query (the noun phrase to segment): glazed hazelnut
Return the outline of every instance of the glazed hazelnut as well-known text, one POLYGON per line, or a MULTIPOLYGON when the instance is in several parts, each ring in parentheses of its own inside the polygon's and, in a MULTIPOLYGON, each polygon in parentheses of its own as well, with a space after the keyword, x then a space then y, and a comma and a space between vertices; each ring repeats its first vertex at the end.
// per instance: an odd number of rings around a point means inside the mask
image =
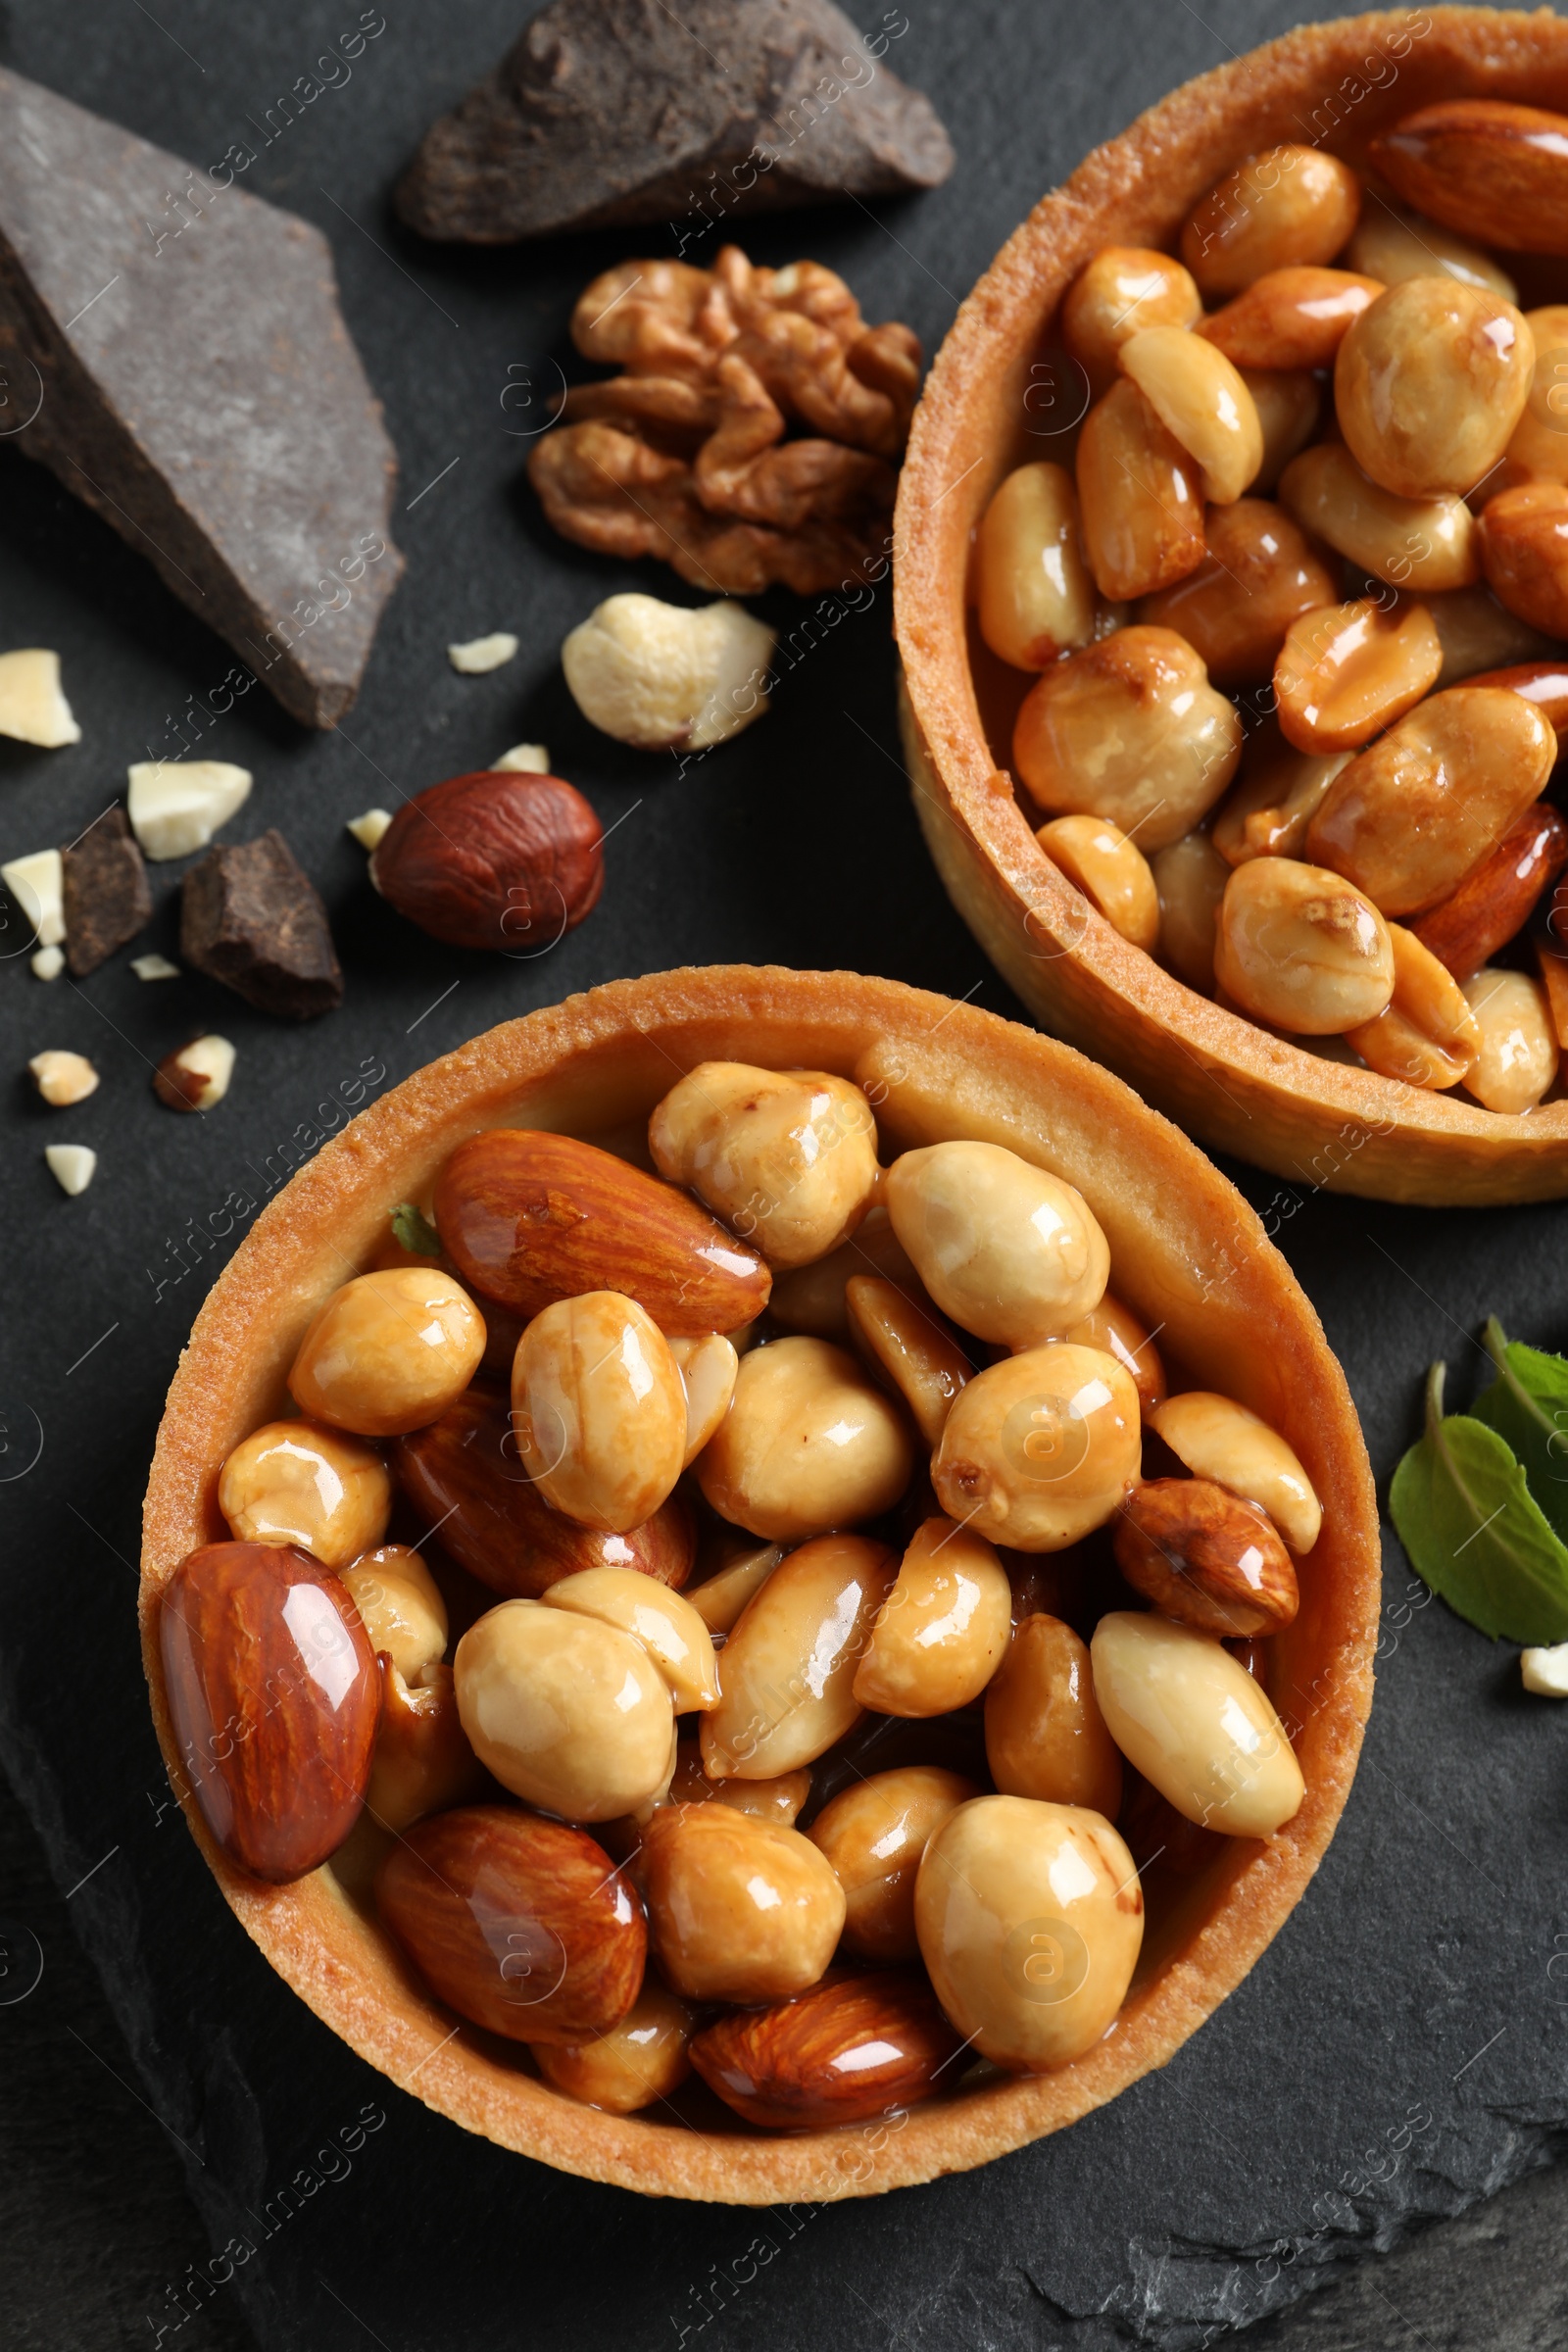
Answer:
POLYGON ((447 1610, 438 1587, 418 1552, 403 1544, 386 1544, 367 1552, 340 1571, 343 1583, 351 1593, 375 1652, 385 1652, 406 1682, 416 1685, 426 1669, 444 1657, 448 1637, 447 1610))
POLYGON ((1152 1615, 1113 1611, 1101 1619, 1091 1645, 1096 1694, 1111 1735, 1127 1760, 1188 1820, 1233 1836, 1267 1837, 1294 1817, 1304 1796, 1304 1781, 1286 1733, 1262 1688, 1214 1637, 1152 1615))
POLYGON ((985 1694, 986 1756, 997 1789, 1004 1794, 1088 1808, 1111 1820, 1119 1811, 1122 1784, 1121 1761, 1095 1697, 1089 1647, 1070 1627, 1053 1615, 1037 1611, 1024 1616, 1015 1629, 1005 1656, 985 1694))
POLYGON ((1080 812, 1110 819, 1148 856, 1178 840, 1220 799, 1239 762, 1243 742, 1242 719, 1233 705, 1209 685, 1200 656, 1170 628, 1140 625, 1125 628, 1056 664, 1033 685, 1014 723, 1013 752, 1017 774, 1035 803, 1053 814, 1080 812))
POLYGON ((632 2007, 620 2023, 596 2038, 561 2045, 536 2044, 535 2055, 542 2078, 555 2088, 588 2106, 615 2115, 629 2115, 670 2095, 691 2073, 689 2046, 700 2021, 697 2010, 649 1976, 632 2007))
POLYGON ((385 1531, 391 1508, 391 1482, 380 1456, 369 1446, 309 1421, 281 1421, 263 1425, 225 1458, 219 1480, 219 1505, 235 1540, 297 1544, 327 1568, 342 1569, 378 1544, 385 1531))
POLYGON ((876 1712, 906 1718, 935 1717, 968 1705, 984 1690, 1006 1648, 1010 1627, 1010 1585, 992 1544, 949 1520, 934 1517, 923 1523, 906 1551, 895 1582, 876 1618, 852 1687, 856 1700, 876 1712))
POLYGON ((460 1283, 438 1269, 415 1267, 367 1273, 341 1287, 321 1305, 303 1338, 289 1376, 290 1392, 305 1412, 333 1426, 371 1438, 401 1435, 434 1422, 471 1382, 486 1348, 486 1328, 478 1309, 460 1283))
POLYGON ((859 1957, 885 1964, 918 1960, 919 1949, 914 1923, 914 1888, 920 1861, 931 1835, 956 1807, 981 1793, 974 1784, 956 1773, 931 1766, 907 1766, 853 1783, 821 1810, 807 1834, 832 1866, 847 1898, 844 1946, 859 1957))
POLYGON ((1146 1419, 1166 1395, 1166 1377, 1159 1353, 1146 1326, 1119 1300, 1107 1292, 1094 1310, 1059 1335, 1067 1343, 1102 1350, 1114 1356, 1133 1379, 1146 1419))
POLYGON ((1468 1091, 1490 1110, 1522 1115, 1536 1108, 1556 1078, 1559 1061, 1557 1040, 1544 991, 1539 981, 1523 972, 1487 968, 1463 985, 1480 1034, 1479 1050, 1464 1082, 1468 1091))
POLYGON ((601 1566, 560 1579, 542 1595, 543 1605, 573 1612, 627 1633, 639 1642, 666 1683, 676 1713, 711 1708, 717 1702, 718 1687, 712 1641, 707 1624, 687 1599, 639 1570, 601 1566))
POLYGON ((761 1538, 788 1544, 875 1517, 892 1505, 906 1486, 914 1458, 910 1437, 895 1406, 869 1382, 852 1356, 823 1341, 795 1336, 772 1343, 742 1357, 730 1412, 694 1466, 702 1492, 720 1516, 761 1538))
POLYGON ((670 1808, 655 1815, 646 1832, 643 1858, 645 1891, 654 1950, 662 1974, 676 1992, 694 2000, 753 2003, 786 1999, 816 1983, 831 1959, 847 1915, 844 1891, 825 1857, 801 1834, 716 1804, 670 1808))
POLYGON ((1015 1348, 1031 1346, 1090 1313, 1103 1296, 1109 1269, 1109 1247, 1095 1216, 1076 1188, 1000 1146, 976 1141, 952 1141, 903 1153, 887 1174, 887 1202, 895 1230, 935 1303, 962 1329, 981 1339, 1015 1348))
POLYGON ((895 1578, 896 1562, 888 1547, 863 1537, 837 1534, 804 1544, 774 1571, 747 1608, 723 1648, 720 1702, 701 1723, 703 1768, 710 1779, 769 1779, 814 1761, 850 1730, 862 1711, 853 1686, 876 1615, 895 1578))
POLYGON ((1172 257, 1152 249, 1109 246, 1098 252, 1077 276, 1062 303, 1061 327, 1067 354, 1086 374, 1094 398, 1100 399, 1115 380, 1119 349, 1138 332, 1159 324, 1192 329, 1201 315, 1201 296, 1189 270, 1172 257))
POLYGON ((681 1378, 667 1343, 645 1309, 617 1291, 600 1291, 559 1301, 534 1316, 518 1344, 512 1376, 513 1418, 520 1463, 550 1506, 594 1529, 622 1534, 651 1518, 671 1493, 685 1463, 686 1409, 681 1378))
POLYGON ((1337 412, 1348 447, 1368 477, 1396 496, 1416 499, 1468 494, 1502 458, 1530 395, 1535 362, 1534 338, 1523 315, 1496 294, 1428 273, 1388 289, 1354 320, 1340 346, 1334 374, 1337 412))
POLYGON ((1242 1009, 1278 1028, 1305 1036, 1337 1036, 1383 1011, 1393 995, 1395 972, 1393 951, 1382 916, 1369 900, 1336 873, 1280 857, 1259 857, 1234 869, 1221 907, 1215 960, 1216 980, 1242 1009))
POLYGON ((1211 300, 1239 294, 1269 270, 1296 266, 1322 266, 1333 262, 1351 239, 1361 208, 1361 187, 1354 171, 1317 147, 1285 143, 1250 157, 1226 173, 1198 205, 1182 228, 1181 255, 1202 293, 1211 300))
POLYGON ((775 1267, 790 1268, 822 1257, 854 1231, 869 1202, 877 1173, 875 1123, 862 1092, 846 1079, 815 1071, 772 1071, 739 1063, 710 1061, 699 1064, 657 1104, 649 1124, 650 1149, 660 1172, 670 1182, 689 1187, 743 1239, 752 1242, 775 1267))
POLYGON ((502 1784, 529 1804, 576 1823, 607 1821, 636 1810, 665 1787, 674 1763, 674 1718, 668 1687, 641 1642, 616 1627, 536 1601, 514 1599, 486 1612, 460 1641, 453 1665, 462 1725, 475 1753, 502 1784))
POLYGON ((1141 1414, 1137 1386, 1115 1357, 1096 1348, 1058 1344, 1029 1349, 979 1374, 956 1399, 932 1465, 932 1480, 947 1515, 991 1542, 1025 1551, 1059 1550, 1108 1520, 1140 1471, 1141 1414))
POLYGON ((1097 2044, 1121 2008, 1143 1941, 1144 1906, 1137 1869, 1121 1838, 1098 1813, 1076 1807, 996 1794, 979 1797, 950 1813, 927 1843, 916 1883, 915 1919, 920 1950, 944 2012, 980 2054, 1013 2070, 1038 2073, 1067 2064, 1097 2044))

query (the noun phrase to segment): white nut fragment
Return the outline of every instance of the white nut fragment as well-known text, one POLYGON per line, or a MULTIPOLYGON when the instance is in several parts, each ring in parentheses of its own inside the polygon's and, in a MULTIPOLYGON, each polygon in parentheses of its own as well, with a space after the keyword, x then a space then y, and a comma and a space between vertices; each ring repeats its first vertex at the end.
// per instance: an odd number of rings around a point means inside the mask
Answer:
POLYGON ((673 607, 643 594, 620 594, 609 599, 564 639, 561 656, 567 684, 583 714, 603 731, 637 748, 704 750, 727 740, 767 710, 766 679, 776 634, 734 601, 724 600, 696 611, 673 607))
POLYGON ((450 644, 446 650, 453 668, 461 673, 472 675, 486 674, 508 663, 517 653, 519 641, 514 633, 501 631, 462 643, 450 644))
POLYGON ((491 772, 519 772, 548 774, 552 772, 550 757, 545 746, 534 744, 518 744, 509 749, 491 763, 491 772))
POLYGON ((158 953, 149 953, 130 959, 129 967, 139 980, 150 982, 180 977, 180 967, 158 953))
POLYGON ((392 822, 391 812, 378 808, 373 808, 347 821, 346 829, 368 853, 376 848, 392 822))
POLYGON ((155 1070, 154 1089, 160 1101, 175 1110, 205 1112, 218 1104, 227 1093, 235 1061, 235 1049, 229 1041, 218 1035, 205 1035, 165 1056, 155 1070))
POLYGON ((81 732, 61 687, 59 656, 46 649, 23 649, 0 656, 0 735, 46 749, 78 743, 81 732))
POLYGON ((1548 1646, 1534 1646, 1523 1649, 1520 1661, 1523 1684, 1526 1690, 1544 1696, 1568 1697, 1568 1642, 1548 1646))
POLYGON ((85 1099, 96 1090, 100 1082, 98 1072, 87 1058, 72 1051, 47 1050, 31 1057, 27 1065, 42 1099, 52 1106, 68 1106, 85 1099))
POLYGON ((60 850, 53 849, 31 854, 0 865, 0 876, 25 919, 32 925, 40 948, 58 947, 65 939, 63 905, 63 863, 60 850))
POLYGON ((228 762, 206 760, 133 762, 128 768, 127 809, 130 823, 145 856, 154 861, 169 860, 207 847, 216 832, 236 813, 248 798, 253 782, 251 771, 228 762))
POLYGON ((51 945, 39 949, 30 959, 30 965, 35 977, 45 982, 56 980, 65 968, 65 956, 60 946, 51 945))
POLYGON ((97 1155, 91 1149, 80 1145, 56 1145, 45 1148, 44 1157, 50 1170, 67 1196, 75 1197, 84 1192, 93 1180, 97 1163, 97 1155))

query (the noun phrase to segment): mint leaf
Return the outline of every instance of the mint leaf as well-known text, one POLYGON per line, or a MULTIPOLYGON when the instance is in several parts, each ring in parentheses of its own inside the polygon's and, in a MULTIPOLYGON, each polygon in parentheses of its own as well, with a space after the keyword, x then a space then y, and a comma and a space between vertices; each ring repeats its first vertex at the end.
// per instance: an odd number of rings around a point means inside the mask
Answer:
POLYGON ((1434 1364, 1427 1386, 1425 1434, 1397 1465, 1389 1499, 1396 1529, 1416 1571, 1460 1616, 1494 1638, 1500 1636, 1526 1644, 1550 1644, 1568 1639, 1568 1551, 1531 1495, 1523 1470, 1504 1438, 1477 1418, 1442 1413, 1446 1366, 1434 1364))
POLYGON ((1514 1343, 1508 1343, 1495 1316, 1485 1325, 1484 1343, 1496 1367, 1499 1379, 1475 1401, 1472 1412, 1504 1439, 1522 1467, 1531 1493, 1557 1536, 1568 1543, 1568 1360, 1514 1343))
POLYGON ((442 1246, 436 1230, 414 1202, 402 1202, 390 1213, 393 1234, 403 1249, 411 1253, 436 1256, 440 1254, 442 1246))

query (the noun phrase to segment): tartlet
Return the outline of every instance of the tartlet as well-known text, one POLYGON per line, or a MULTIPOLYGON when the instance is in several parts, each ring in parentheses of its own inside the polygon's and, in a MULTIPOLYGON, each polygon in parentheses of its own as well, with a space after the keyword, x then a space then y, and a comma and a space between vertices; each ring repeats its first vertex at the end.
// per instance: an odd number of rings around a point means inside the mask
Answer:
POLYGON ((1060 299, 1086 262, 1107 244, 1170 249, 1185 218, 1224 172, 1271 144, 1307 139, 1355 166, 1390 123, 1441 98, 1480 97, 1568 108, 1568 25, 1547 12, 1441 7, 1379 13, 1302 27, 1182 87, 1086 159, 1065 185, 1041 200, 969 295, 936 360, 914 421, 896 515, 896 630, 904 666, 903 733, 919 822, 949 894, 998 967, 1048 1028, 1103 1060, 1203 1141, 1308 1186, 1439 1205, 1524 1201, 1568 1194, 1568 1099, 1521 1115, 1502 1114, 1314 1054, 1198 995, 1111 928, 1039 847, 1007 773, 1013 708, 999 664, 967 630, 965 580, 972 532, 1001 477, 1015 464, 1055 454, 1038 430, 1045 405, 1037 369, 1060 299))
POLYGON ((285 1405, 284 1376, 319 1299, 383 1248, 389 1208, 421 1196, 456 1144, 486 1128, 516 1123, 610 1139, 649 1112, 679 1070, 726 1056, 854 1075, 872 1087, 885 1138, 902 1148, 959 1135, 1001 1143, 1077 1185, 1105 1228, 1129 1306, 1161 1332, 1160 1350, 1185 1377, 1247 1398, 1295 1446, 1324 1504, 1324 1532, 1303 1566, 1300 1615, 1277 1641, 1274 1688, 1309 1788, 1298 1815, 1267 1842, 1234 1839, 1165 1916, 1152 1914, 1142 1963, 1115 2031, 1079 2061, 1052 2075, 985 2080, 890 2122, 782 2136, 610 2116, 548 2088, 524 2051, 456 2023, 426 1992, 329 1863, 288 1886, 267 1886, 233 1867, 188 1801, 190 1826, 230 1907, 274 1968, 330 2028, 379 2071, 463 2127, 562 2170, 652 2194, 751 2204, 866 2194, 974 2166, 1071 2123, 1169 2058, 1241 1981, 1286 1920, 1320 1862, 1348 1794, 1370 1700, 1380 1581, 1376 1500, 1354 1408, 1313 1310, 1249 1205, 1195 1147, 1117 1080, 1065 1047, 992 1015, 883 979, 729 966, 619 982, 496 1028, 416 1074, 355 1119, 265 1210, 205 1301, 169 1396, 145 1503, 140 1620, 154 1721, 175 1786, 182 1786, 160 1656, 160 1594, 186 1553, 224 1535, 216 1494, 220 1465, 243 1435, 285 1405))

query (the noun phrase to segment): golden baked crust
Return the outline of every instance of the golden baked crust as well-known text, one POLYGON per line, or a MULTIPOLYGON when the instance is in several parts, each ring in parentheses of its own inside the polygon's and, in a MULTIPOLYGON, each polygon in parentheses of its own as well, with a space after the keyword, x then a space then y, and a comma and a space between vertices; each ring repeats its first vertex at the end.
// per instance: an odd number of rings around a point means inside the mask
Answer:
POLYGON ((1077 2119, 1169 2057, 1243 1978, 1289 1915, 1322 1857, 1349 1788, 1370 1698, 1381 1580, 1376 1502, 1354 1408, 1312 1308, 1248 1204, 1193 1145, 1114 1078, 1060 1045, 990 1014, 881 979, 730 966, 619 982, 497 1028, 419 1072, 357 1118, 268 1205, 202 1307, 168 1398, 145 1503, 140 1620, 154 1720, 175 1786, 181 1786, 156 1639, 159 1594, 183 1555, 224 1533, 216 1504, 217 1471, 229 1447, 279 1406, 295 1344, 322 1296, 370 1258, 396 1201, 426 1199, 434 1171, 463 1137, 503 1122, 602 1131, 648 1112, 677 1074, 709 1057, 860 1074, 895 1145, 964 1135, 1003 1142, 1079 1186, 1107 1231, 1117 1292, 1153 1328, 1175 1376, 1244 1396, 1288 1437, 1323 1498, 1326 1531, 1302 1571, 1303 1607, 1276 1647, 1276 1698, 1296 1733, 1309 1792, 1298 1816, 1269 1843, 1232 1841, 1161 1942, 1152 1937, 1117 2030, 1085 2059, 1050 2078, 999 2081, 887 2123, 793 2136, 700 2132, 585 2109, 548 2089, 517 2053, 458 2023, 426 1994, 326 1867, 291 1886, 264 1886, 232 1867, 187 1803, 192 1830, 229 1904, 269 1960, 325 2023, 392 2080, 464 2127, 565 2171, 647 2192, 753 2205, 866 2194, 979 2164, 1077 2119))
POLYGON ((1036 375, 1044 332, 1077 270, 1104 244, 1168 246, 1192 206, 1226 169, 1262 147, 1311 137, 1354 165, 1388 123, 1442 97, 1490 96, 1568 112, 1568 24, 1548 12, 1443 7, 1381 12, 1303 27, 1180 88, 1087 160, 1016 231, 966 300, 936 360, 914 421, 896 515, 896 630, 906 675, 905 743, 919 819, 948 892, 998 967, 1050 1029, 1102 1059, 1207 1142, 1297 1181, 1392 1200, 1438 1204, 1517 1202, 1568 1194, 1568 1100, 1515 1117, 1315 1056, 1200 998, 1115 933, 1041 851, 989 744, 966 641, 964 583, 971 530, 1003 473, 1025 459, 1051 457, 1052 399, 1069 422, 1084 394, 1036 375))

